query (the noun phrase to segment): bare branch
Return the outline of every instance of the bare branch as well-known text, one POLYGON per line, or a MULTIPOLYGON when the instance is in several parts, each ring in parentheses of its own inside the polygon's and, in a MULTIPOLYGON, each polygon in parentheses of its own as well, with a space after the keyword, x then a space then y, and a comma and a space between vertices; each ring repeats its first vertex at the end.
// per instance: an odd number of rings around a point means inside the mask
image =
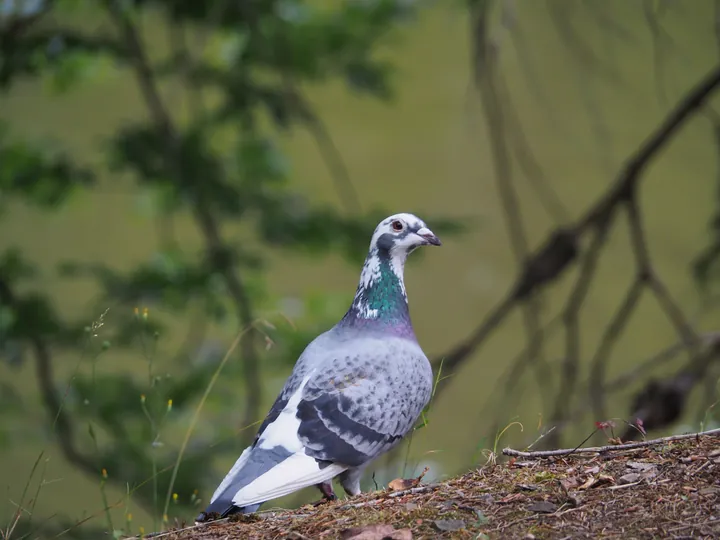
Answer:
POLYGON ((508 124, 511 128, 508 133, 512 139, 514 154, 517 158, 517 162, 530 186, 536 193, 539 200, 547 212, 554 220, 556 224, 563 224, 570 221, 569 213, 545 175, 540 165, 534 156, 526 137, 516 109, 511 102, 510 95, 506 87, 502 90, 505 97, 507 114, 506 116, 508 124))
MULTIPOLYGON (((580 310, 584 302, 597 267, 597 262, 603 246, 607 237, 608 224, 603 228, 597 230, 581 264, 579 275, 571 292, 562 315, 565 328, 565 355, 562 368, 561 379, 556 395, 554 412, 552 414, 552 420, 553 424, 560 423, 567 417, 574 395, 580 364, 580 335, 579 320, 580 310)), ((560 432, 554 431, 548 439, 550 443, 557 440, 560 432)))
POLYGON ((641 296, 643 290, 642 281, 636 279, 629 289, 622 304, 618 309, 605 330, 599 347, 590 363, 590 378, 588 390, 594 413, 598 419, 606 417, 604 404, 605 394, 605 373, 609 356, 617 340, 624 330, 641 296))
MULTIPOLYGON (((607 382, 606 386, 608 391, 615 392, 621 390, 638 381, 643 374, 651 369, 660 367, 674 358, 687 347, 685 343, 681 341, 672 345, 653 355, 626 372, 607 382)), ((698 338, 704 345, 713 345, 720 340, 720 333, 716 332, 711 332, 698 336, 698 338)))
POLYGON ((639 425, 645 430, 658 429, 671 425, 679 419, 684 410, 692 390, 705 379, 713 361, 720 357, 720 343, 716 340, 709 340, 707 349, 701 354, 691 357, 690 361, 671 376, 659 381, 652 379, 648 381, 634 397, 631 410, 631 416, 632 420, 622 437, 629 440, 637 438, 639 425))
MULTIPOLYGON (((499 76, 495 68, 496 51, 492 43, 488 40, 487 24, 488 4, 477 8, 473 27, 477 33, 474 42, 476 63, 474 67, 474 80, 484 112, 490 144, 497 187, 502 202, 504 217, 518 267, 522 268, 528 255, 528 245, 527 236, 523 226, 518 198, 514 183, 504 115, 505 103, 500 100, 497 87, 499 76)), ((550 371, 542 355, 543 341, 540 326, 540 312, 539 299, 536 295, 528 294, 524 304, 523 317, 528 344, 531 351, 529 357, 535 370, 539 385, 545 389, 551 385, 550 371)))
POLYGON ((581 4, 575 3, 562 3, 546 0, 547 9, 551 15, 551 19, 557 30, 560 37, 565 41, 566 49, 572 57, 576 59, 579 64, 587 67, 595 73, 615 82, 619 82, 620 78, 613 66, 609 65, 601 59, 593 49, 577 31, 572 24, 572 18, 575 13, 574 11, 581 4))
POLYGON ((647 243, 640 219, 638 205, 634 196, 628 205, 628 214, 633 250, 637 262, 639 278, 651 289, 668 318, 672 322, 680 336, 690 351, 694 354, 697 343, 697 337, 691 325, 680 309, 671 298, 664 284, 655 273, 648 254, 647 243))
POLYGON ((663 58, 666 43, 672 41, 670 37, 663 29, 658 19, 660 14, 664 9, 661 2, 656 12, 654 0, 643 0, 643 10, 650 33, 652 42, 653 58, 653 71, 655 79, 655 84, 659 103, 664 106, 668 104, 668 98, 665 86, 665 75, 663 65, 663 58))
POLYGON ((704 103, 720 84, 720 67, 716 67, 681 99, 662 123, 630 158, 614 183, 600 199, 570 226, 555 230, 541 247, 528 257, 524 264, 524 270, 506 296, 469 337, 446 354, 437 356, 436 362, 445 357, 445 367, 452 371, 459 369, 484 341, 494 327, 498 325, 527 294, 556 280, 567 267, 575 261, 576 255, 575 249, 583 235, 590 231, 602 230, 611 220, 617 209, 626 205, 647 166, 684 124, 704 103))
POLYGON ((325 124, 309 101, 290 79, 286 77, 285 84, 287 92, 287 97, 300 116, 306 128, 314 139, 323 160, 333 180, 336 192, 348 212, 360 213, 362 209, 359 196, 353 184, 342 156, 325 124))

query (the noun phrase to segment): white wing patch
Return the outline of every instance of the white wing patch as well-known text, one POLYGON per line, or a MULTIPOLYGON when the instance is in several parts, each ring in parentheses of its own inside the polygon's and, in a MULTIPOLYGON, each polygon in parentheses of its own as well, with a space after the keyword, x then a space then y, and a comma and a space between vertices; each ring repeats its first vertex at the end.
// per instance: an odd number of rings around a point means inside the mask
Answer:
POLYGON ((232 499, 234 505, 242 507, 263 502, 283 496, 307 487, 321 483, 331 479, 346 470, 347 467, 335 464, 328 465, 321 469, 318 463, 315 459, 303 453, 296 453, 250 483, 238 491, 232 499))
POLYGON ((297 417, 297 409, 302 397, 303 390, 314 371, 311 371, 302 381, 295 392, 291 396, 286 405, 276 419, 266 427, 258 443, 258 447, 264 449, 271 449, 277 446, 281 446, 285 448, 290 452, 299 452, 303 450, 303 445, 297 437, 300 421, 297 417))
POLYGON ((303 380, 275 421, 268 425, 258 442, 258 448, 270 449, 280 446, 294 453, 289 457, 239 490, 232 499, 234 505, 241 507, 264 502, 328 480, 344 471, 346 467, 339 465, 329 465, 321 469, 317 461, 304 453, 304 447, 298 436, 300 421, 297 417, 297 409, 304 389, 314 370, 303 379, 303 380))

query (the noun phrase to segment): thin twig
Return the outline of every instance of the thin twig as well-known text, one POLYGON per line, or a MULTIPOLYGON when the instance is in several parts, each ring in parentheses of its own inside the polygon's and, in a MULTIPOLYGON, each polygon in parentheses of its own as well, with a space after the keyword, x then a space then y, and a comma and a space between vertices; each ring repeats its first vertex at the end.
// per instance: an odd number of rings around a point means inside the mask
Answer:
POLYGON ((503 454, 507 456, 520 457, 530 459, 563 456, 585 453, 596 453, 619 452, 641 448, 643 448, 680 440, 684 440, 706 436, 720 436, 720 428, 702 432, 687 434, 670 436, 656 439, 633 443, 595 447, 568 449, 561 449, 541 451, 524 452, 508 448, 503 449, 503 454))
MULTIPOLYGON (((479 7, 474 15, 473 26, 475 37, 473 42, 475 63, 473 67, 475 87, 478 92, 485 116, 497 188, 501 200, 506 226, 510 239, 517 266, 522 273, 528 254, 528 242, 512 171, 511 151, 506 130, 505 109, 507 104, 500 99, 501 89, 497 88, 500 81, 497 69, 497 49, 490 39, 487 29, 488 20, 488 5, 479 7)), ((546 389, 551 387, 551 377, 549 367, 543 356, 543 336, 541 326, 539 296, 529 293, 525 298, 523 309, 523 315, 526 337, 530 351, 528 358, 535 370, 539 386, 546 389)))
POLYGON ((359 195, 352 181, 344 160, 331 135, 329 130, 310 102, 287 75, 284 81, 287 97, 313 138, 327 169, 331 176, 338 196, 347 212, 359 214, 362 210, 359 195))

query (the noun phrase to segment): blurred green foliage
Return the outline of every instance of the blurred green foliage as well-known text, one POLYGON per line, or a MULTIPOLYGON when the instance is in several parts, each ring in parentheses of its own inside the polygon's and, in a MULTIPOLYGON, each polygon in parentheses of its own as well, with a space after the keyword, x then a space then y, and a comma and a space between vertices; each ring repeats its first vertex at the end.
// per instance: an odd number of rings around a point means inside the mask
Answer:
MULTIPOLYGON (((0 350, 9 362, 35 361, 48 427, 56 437, 66 459, 89 474, 125 487, 161 520, 164 494, 177 493, 175 515, 190 516, 198 488, 206 487, 208 462, 228 444, 201 441, 190 447, 172 487, 169 473, 177 454, 177 444, 165 444, 163 429, 170 423, 185 427, 218 362, 188 362, 189 350, 170 377, 154 368, 157 343, 169 316, 180 316, 199 304, 202 319, 239 328, 260 327, 255 313, 268 300, 263 285, 266 246, 315 255, 338 253, 355 262, 363 258, 371 229, 386 213, 382 208, 360 213, 346 178, 337 179, 348 210, 319 206, 288 187, 290 169, 274 140, 278 130, 318 126, 317 116, 302 94, 302 84, 335 79, 344 80, 350 90, 379 98, 391 98, 391 67, 373 53, 391 29, 412 15, 413 3, 400 0, 348 0, 324 6, 298 0, 199 1, 195 0, 43 0, 29 10, 24 2, 5 2, 0 20, 0 88, 7 90, 29 77, 45 79, 53 92, 70 92, 113 70, 124 70, 136 79, 148 110, 144 121, 128 124, 105 140, 106 162, 89 166, 62 150, 62 142, 21 141, 7 124, 0 126, 0 210, 13 199, 51 211, 61 207, 76 191, 96 189, 98 176, 132 176, 154 215, 163 220, 177 214, 193 215, 203 246, 199 253, 169 239, 150 259, 125 272, 103 264, 69 260, 56 269, 38 268, 24 259, 20 244, 0 254, 0 350), (102 296, 80 320, 68 320, 50 298, 33 287, 38 280, 94 278, 102 287, 102 296), (105 372, 101 366, 108 349, 133 347, 145 356, 149 369, 146 378, 105 372), (175 36, 168 51, 155 51, 144 45, 142 22, 148 20, 175 36), (53 354, 59 350, 76 350, 78 363, 69 382, 53 379, 53 354), (159 87, 169 83, 187 96, 187 110, 172 110, 159 87), (247 242, 229 241, 222 232, 222 223, 242 223, 254 238, 247 242), (141 309, 150 305, 153 317, 141 309)), ((247 420, 262 417, 258 354, 261 336, 279 361, 291 364, 308 341, 344 309, 320 298, 310 301, 303 331, 267 322, 262 330, 247 332, 239 349, 245 403, 234 404, 247 420)), ((22 401, 10 383, 3 383, 0 414, 22 414, 22 401)), ((435 227, 442 232, 457 228, 448 220, 435 227)), ((12 444, 5 435, 0 429, 0 443, 12 444)))

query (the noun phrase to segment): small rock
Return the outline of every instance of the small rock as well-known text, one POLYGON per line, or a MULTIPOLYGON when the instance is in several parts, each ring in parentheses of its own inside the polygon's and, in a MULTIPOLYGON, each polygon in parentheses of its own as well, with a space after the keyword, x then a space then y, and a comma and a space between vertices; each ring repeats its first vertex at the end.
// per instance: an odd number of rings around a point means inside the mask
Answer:
POLYGON ((631 484, 635 483, 640 481, 641 475, 637 473, 628 473, 618 478, 618 484, 622 485, 631 484))
POLYGON ((543 513, 554 513, 558 507, 554 503, 547 501, 540 501, 532 504, 527 507, 527 510, 534 512, 543 513))
POLYGON ((629 461, 626 463, 626 467, 634 470, 645 471, 652 469, 656 469, 657 467, 655 464, 642 462, 637 462, 629 461))
POLYGON ((491 504, 495 502, 493 497, 492 495, 488 493, 484 493, 478 497, 478 500, 482 502, 487 504, 491 504))
POLYGON ((455 519, 450 519, 446 520, 435 520, 433 523, 438 530, 442 532, 450 532, 465 529, 466 525, 463 520, 455 519))
POLYGON ((406 503, 405 507, 407 511, 412 511, 416 510, 419 506, 415 503, 409 502, 410 503, 406 503))
POLYGON ((536 539, 535 535, 531 533, 527 533, 524 537, 523 535, 523 540, 534 540, 536 539))

